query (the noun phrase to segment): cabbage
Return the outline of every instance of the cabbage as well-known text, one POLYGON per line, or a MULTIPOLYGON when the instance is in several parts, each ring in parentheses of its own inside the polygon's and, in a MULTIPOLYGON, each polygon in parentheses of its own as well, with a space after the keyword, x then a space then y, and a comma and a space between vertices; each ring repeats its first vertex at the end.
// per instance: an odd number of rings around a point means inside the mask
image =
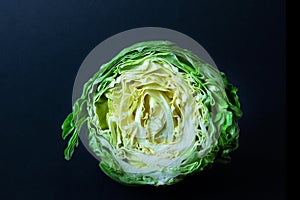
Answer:
POLYGON ((183 49, 168 41, 149 41, 135 44, 125 49, 109 62, 101 66, 99 70, 84 86, 82 96, 74 103, 73 111, 65 120, 62 125, 62 138, 66 139, 71 134, 67 147, 64 152, 66 161, 70 159, 79 143, 79 134, 82 127, 87 127, 86 137, 88 138, 89 148, 100 161, 99 165, 103 172, 114 180, 124 184, 133 185, 145 184, 150 185, 170 185, 182 180, 186 176, 198 173, 216 161, 225 162, 230 161, 229 153, 238 148, 238 142, 239 132, 238 121, 242 114, 237 94, 237 88, 228 82, 224 73, 204 61, 190 51, 183 49))

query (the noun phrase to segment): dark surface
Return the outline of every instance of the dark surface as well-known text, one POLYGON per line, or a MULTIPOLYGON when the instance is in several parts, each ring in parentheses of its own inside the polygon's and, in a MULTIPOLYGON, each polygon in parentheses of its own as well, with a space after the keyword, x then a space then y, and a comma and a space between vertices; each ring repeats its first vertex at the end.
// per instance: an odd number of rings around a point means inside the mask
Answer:
POLYGON ((185 0, 167 1, 154 0, 141 2, 123 0, 97 1, 93 0, 77 1, 62 1, 58 0, 38 1, 5 0, 0 2, 0 68, 1 108, 0 199, 175 199, 179 199, 180 195, 185 199, 195 198, 202 199, 286 199, 285 178, 285 143, 286 139, 285 80, 285 6, 283 1, 275 0, 267 0, 189 1, 185 0), (67 143, 61 139, 61 123, 71 110, 72 87, 77 71, 86 55, 97 45, 108 37, 125 30, 144 26, 156 26, 174 29, 190 36, 201 44, 210 54, 220 69, 226 73, 230 82, 238 87, 241 104, 244 115, 240 121, 240 148, 232 154, 232 162, 228 165, 216 165, 205 173, 189 178, 173 186, 157 188, 147 187, 127 187, 114 182, 101 172, 96 161, 81 144, 70 162, 63 159, 63 151, 67 143))

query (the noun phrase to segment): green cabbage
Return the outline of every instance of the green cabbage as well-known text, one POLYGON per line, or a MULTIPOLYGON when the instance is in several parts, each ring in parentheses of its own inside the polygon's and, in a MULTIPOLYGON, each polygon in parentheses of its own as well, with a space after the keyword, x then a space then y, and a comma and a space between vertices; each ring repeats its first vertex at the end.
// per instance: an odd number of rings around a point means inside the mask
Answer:
POLYGON ((79 133, 84 125, 88 128, 87 136, 90 148, 100 161, 99 165, 103 172, 113 179, 124 184, 134 185, 147 184, 156 186, 173 184, 181 180, 185 177, 199 172, 216 161, 226 162, 230 161, 229 153, 238 148, 238 142, 239 132, 238 121, 242 114, 237 94, 237 88, 228 82, 224 73, 213 67, 188 50, 183 49, 168 41, 149 41, 135 44, 125 49, 109 62, 101 66, 99 70, 84 86, 82 96, 74 103, 73 111, 65 120, 62 126, 62 136, 64 140, 71 134, 68 145, 64 152, 65 159, 69 160, 79 142, 79 133))

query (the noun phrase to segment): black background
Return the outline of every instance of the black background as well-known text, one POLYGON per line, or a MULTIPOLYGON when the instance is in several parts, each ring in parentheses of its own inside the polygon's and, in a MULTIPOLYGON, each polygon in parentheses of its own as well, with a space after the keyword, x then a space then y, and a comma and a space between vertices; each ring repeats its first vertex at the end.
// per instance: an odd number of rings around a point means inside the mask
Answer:
POLYGON ((43 1, 29 0, 5 0, 0 2, 0 46, 1 130, 0 199, 183 199, 286 199, 285 178, 286 117, 285 102, 285 75, 286 71, 285 56, 285 2, 277 0, 229 0, 191 1, 187 0, 165 1, 160 0, 142 1, 115 0, 103 1, 90 0, 74 1, 48 0, 43 1), (196 176, 190 177, 179 183, 170 187, 127 187, 114 182, 102 173, 98 167, 98 163, 81 144, 70 162, 64 160, 63 151, 67 143, 61 139, 61 123, 71 110, 72 89, 76 74, 83 60, 93 48, 108 37, 125 30, 147 26, 165 27, 176 30, 188 35, 200 43, 210 54, 219 68, 227 74, 229 81, 239 88, 239 95, 244 116, 240 121, 240 148, 232 154, 232 162, 227 165, 216 165, 210 170, 196 176))

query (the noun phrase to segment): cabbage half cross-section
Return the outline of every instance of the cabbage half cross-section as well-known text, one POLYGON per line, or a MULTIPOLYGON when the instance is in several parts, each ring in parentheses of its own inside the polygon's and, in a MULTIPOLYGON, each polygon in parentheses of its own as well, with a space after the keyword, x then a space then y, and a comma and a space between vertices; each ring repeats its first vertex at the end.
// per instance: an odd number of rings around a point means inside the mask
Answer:
POLYGON ((65 159, 70 159, 79 143, 79 133, 83 126, 87 127, 87 136, 90 150, 99 158, 100 162, 99 166, 106 175, 121 183, 131 185, 170 185, 182 180, 186 176, 198 173, 216 161, 226 162, 230 160, 229 153, 238 148, 239 127, 238 122, 242 114, 237 94, 237 88, 228 82, 224 73, 204 61, 190 51, 179 47, 174 43, 167 41, 148 41, 135 44, 123 50, 109 62, 101 66, 99 70, 84 86, 82 96, 73 104, 73 111, 65 120, 62 125, 62 136, 64 140, 70 135, 68 145, 64 152, 65 159))

